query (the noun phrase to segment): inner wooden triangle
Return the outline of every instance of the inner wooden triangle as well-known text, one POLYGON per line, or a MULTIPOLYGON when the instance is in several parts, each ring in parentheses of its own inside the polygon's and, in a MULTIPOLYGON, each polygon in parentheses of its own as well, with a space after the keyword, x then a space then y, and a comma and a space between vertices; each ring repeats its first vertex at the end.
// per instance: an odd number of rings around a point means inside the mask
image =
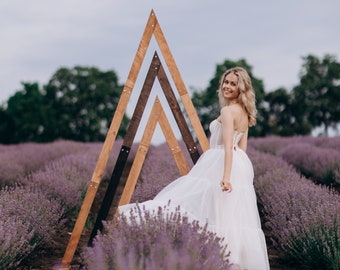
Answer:
MULTIPOLYGON (((157 96, 154 102, 151 113, 150 115, 136 154, 120 200, 119 205, 124 205, 129 203, 133 194, 141 170, 146 156, 148 152, 152 137, 154 133, 157 124, 159 124, 173 156, 179 171, 181 175, 187 174, 189 170, 189 167, 186 161, 165 113, 158 97, 157 96)), ((117 212, 118 215, 118 209, 117 212)))

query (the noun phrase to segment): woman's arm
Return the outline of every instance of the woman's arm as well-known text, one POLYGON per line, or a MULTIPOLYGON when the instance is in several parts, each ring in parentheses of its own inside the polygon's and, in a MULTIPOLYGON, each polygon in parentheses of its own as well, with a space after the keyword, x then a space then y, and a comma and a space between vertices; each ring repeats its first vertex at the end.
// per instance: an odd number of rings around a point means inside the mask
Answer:
POLYGON ((232 189, 231 183, 230 180, 232 161, 233 153, 233 143, 234 123, 234 119, 232 111, 233 110, 229 107, 224 107, 221 111, 222 133, 225 153, 223 178, 221 183, 222 189, 222 191, 231 191, 232 189))

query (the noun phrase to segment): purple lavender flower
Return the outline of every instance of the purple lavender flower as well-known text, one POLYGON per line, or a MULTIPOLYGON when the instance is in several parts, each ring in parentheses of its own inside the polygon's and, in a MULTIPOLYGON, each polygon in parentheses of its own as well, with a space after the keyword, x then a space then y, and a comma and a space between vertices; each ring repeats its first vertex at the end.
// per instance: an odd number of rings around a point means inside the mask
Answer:
POLYGON ((0 257, 0 265, 13 266, 17 265, 22 260, 30 254, 33 250, 38 249, 46 245, 52 240, 55 235, 57 228, 62 225, 62 220, 63 210, 59 204, 55 201, 46 199, 43 194, 38 191, 30 189, 18 187, 8 187, 0 190, 0 214, 1 218, 0 225, 0 252, 3 254, 0 257))
POLYGON ((273 231, 273 236, 272 240, 277 248, 284 251, 286 258, 292 263, 315 269, 340 269, 339 253, 340 221, 339 217, 340 209, 340 195, 331 189, 313 184, 312 182, 303 177, 294 169, 278 157, 271 155, 262 153, 250 148, 249 154, 253 162, 255 173, 255 177, 254 182, 260 205, 265 217, 266 226, 273 231))
POLYGON ((14 185, 20 177, 23 177, 37 170, 50 161, 54 160, 66 154, 77 152, 82 149, 87 147, 85 143, 80 143, 68 141, 55 141, 57 142, 43 144, 33 143, 29 143, 5 146, 0 153, 0 187, 7 185, 14 185))
POLYGON ((15 216, 10 216, 5 218, 4 210, 0 205, 0 213, 1 217, 0 224, 0 269, 13 269, 20 264, 20 262, 30 254, 34 250, 36 246, 34 243, 30 243, 30 239, 34 238, 34 233, 29 227, 29 223, 25 223, 19 218, 15 216))
POLYGON ((289 163, 298 169, 301 173, 319 183, 330 184, 336 183, 340 184, 340 151, 332 149, 326 148, 317 147, 306 143, 296 143, 289 145, 282 150, 281 157, 289 163))
POLYGON ((122 215, 112 222, 105 224, 105 234, 96 237, 93 247, 85 249, 82 256, 87 269, 166 269, 228 269, 228 254, 226 254, 226 247, 222 247, 222 240, 212 233, 207 230, 207 227, 200 227, 197 222, 190 222, 177 211, 167 215, 160 207, 157 213, 152 213, 143 209, 139 208, 140 217, 132 215, 128 217, 122 215))

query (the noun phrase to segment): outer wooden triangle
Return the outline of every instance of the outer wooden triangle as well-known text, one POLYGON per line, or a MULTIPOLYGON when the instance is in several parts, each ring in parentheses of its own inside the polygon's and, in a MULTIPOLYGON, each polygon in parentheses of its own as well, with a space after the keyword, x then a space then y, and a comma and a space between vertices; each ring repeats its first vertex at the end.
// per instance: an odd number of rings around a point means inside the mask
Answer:
MULTIPOLYGON (((152 36, 154 35, 162 53, 185 109, 198 140, 203 151, 207 150, 209 146, 208 141, 186 88, 178 69, 155 14, 152 9, 140 42, 131 68, 122 93, 105 140, 94 171, 86 194, 73 230, 61 264, 61 269, 69 269, 73 257, 79 242, 80 237, 84 227, 99 185, 120 126, 129 100, 137 78, 148 47, 152 36)), ((196 149, 189 148, 189 152, 196 152, 196 149)), ((126 156, 129 152, 129 149, 124 149, 127 151, 126 156)), ((167 125, 163 124, 163 129, 167 125)), ((145 135, 146 139, 150 135, 145 135)), ((161 107, 159 110, 164 112, 161 107)), ((164 123, 164 120, 158 123, 164 123)))

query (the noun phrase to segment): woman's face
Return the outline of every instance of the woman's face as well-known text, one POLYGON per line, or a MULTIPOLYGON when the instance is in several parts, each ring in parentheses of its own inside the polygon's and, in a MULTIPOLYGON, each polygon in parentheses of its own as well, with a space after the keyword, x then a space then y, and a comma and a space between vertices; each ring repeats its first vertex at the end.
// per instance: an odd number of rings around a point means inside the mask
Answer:
POLYGON ((222 89, 223 97, 228 100, 231 101, 237 99, 239 95, 238 84, 238 76, 237 76, 233 73, 229 73, 225 78, 223 83, 222 85, 222 89))

